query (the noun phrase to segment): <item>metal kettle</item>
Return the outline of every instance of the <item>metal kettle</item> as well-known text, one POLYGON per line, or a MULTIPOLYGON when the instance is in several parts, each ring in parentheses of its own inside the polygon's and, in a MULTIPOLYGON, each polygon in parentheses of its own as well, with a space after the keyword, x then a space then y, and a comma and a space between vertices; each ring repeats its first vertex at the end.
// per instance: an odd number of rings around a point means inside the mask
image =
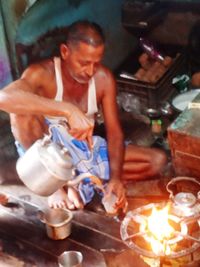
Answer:
POLYGON ((51 141, 51 136, 46 136, 42 139, 38 140, 27 150, 23 156, 19 158, 16 164, 16 169, 19 177, 22 181, 30 190, 39 195, 45 196, 49 196, 60 188, 67 184, 69 181, 73 181, 73 184, 80 182, 75 179, 75 168, 74 168, 71 156, 66 148, 59 145, 51 141))

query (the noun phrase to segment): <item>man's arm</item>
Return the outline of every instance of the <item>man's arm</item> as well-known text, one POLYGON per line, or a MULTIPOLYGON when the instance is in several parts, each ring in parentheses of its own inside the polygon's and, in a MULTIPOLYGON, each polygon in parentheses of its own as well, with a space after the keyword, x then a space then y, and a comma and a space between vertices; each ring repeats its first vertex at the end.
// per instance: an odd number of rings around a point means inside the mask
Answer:
POLYGON ((104 82, 103 83, 103 89, 102 106, 106 131, 107 140, 108 146, 109 159, 110 167, 110 183, 117 186, 112 190, 117 194, 119 198, 124 199, 124 190, 121 184, 121 179, 123 162, 124 158, 124 139, 123 134, 119 120, 117 103, 116 100, 116 84, 114 79, 111 73, 107 69, 104 77, 102 77, 104 82))
POLYGON ((60 104, 55 101, 38 95, 30 91, 30 86, 25 79, 20 79, 13 82, 4 88, 0 90, 0 109, 6 112, 11 113, 19 114, 40 115, 45 115, 58 116, 69 117, 70 113, 70 104, 61 102, 60 104))
POLYGON ((79 134, 79 139, 83 140, 87 139, 90 144, 93 128, 93 126, 90 121, 81 110, 69 102, 57 101, 50 98, 53 94, 48 92, 43 83, 43 80, 45 80, 45 72, 39 67, 34 66, 25 71, 21 78, 13 82, 4 88, 0 90, 0 109, 6 112, 11 113, 29 115, 35 115, 52 116, 65 117, 69 124, 70 130, 79 134), (44 96, 44 91, 49 97, 44 96))

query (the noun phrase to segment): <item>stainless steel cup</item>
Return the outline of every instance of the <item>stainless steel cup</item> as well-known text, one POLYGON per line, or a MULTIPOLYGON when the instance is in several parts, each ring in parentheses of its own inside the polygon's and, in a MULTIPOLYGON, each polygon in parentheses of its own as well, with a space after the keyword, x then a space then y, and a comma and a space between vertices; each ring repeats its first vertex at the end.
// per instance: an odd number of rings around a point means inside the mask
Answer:
POLYGON ((82 267, 83 265, 82 266, 83 257, 82 253, 78 251, 66 251, 64 252, 58 257, 58 261, 59 267, 82 267))
POLYGON ((73 215, 74 214, 70 211, 65 209, 47 209, 43 211, 40 211, 38 215, 39 215, 40 220, 46 225, 47 236, 52 239, 57 240, 61 240, 67 238, 71 233, 71 226, 73 215))

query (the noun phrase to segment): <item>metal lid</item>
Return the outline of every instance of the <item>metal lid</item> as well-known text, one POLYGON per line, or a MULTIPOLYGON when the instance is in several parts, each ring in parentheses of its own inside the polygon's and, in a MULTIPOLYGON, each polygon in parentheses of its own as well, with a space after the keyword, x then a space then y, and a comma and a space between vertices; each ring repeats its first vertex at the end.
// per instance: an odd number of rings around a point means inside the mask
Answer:
POLYGON ((175 194, 174 201, 177 205, 185 206, 186 207, 190 207, 194 205, 195 204, 197 200, 195 196, 191 193, 186 193, 180 192, 182 193, 178 193, 176 196, 175 194))

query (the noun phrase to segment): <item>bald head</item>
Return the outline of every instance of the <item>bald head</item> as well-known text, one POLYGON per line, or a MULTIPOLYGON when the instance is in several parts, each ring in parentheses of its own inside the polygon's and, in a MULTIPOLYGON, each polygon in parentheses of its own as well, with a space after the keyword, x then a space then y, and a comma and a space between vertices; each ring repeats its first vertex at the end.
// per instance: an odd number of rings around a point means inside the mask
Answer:
POLYGON ((77 21, 69 26, 67 34, 66 43, 68 46, 73 47, 77 47, 81 42, 85 43, 94 47, 96 47, 105 43, 105 38, 102 30, 100 26, 97 24, 93 22, 85 21, 77 21))

